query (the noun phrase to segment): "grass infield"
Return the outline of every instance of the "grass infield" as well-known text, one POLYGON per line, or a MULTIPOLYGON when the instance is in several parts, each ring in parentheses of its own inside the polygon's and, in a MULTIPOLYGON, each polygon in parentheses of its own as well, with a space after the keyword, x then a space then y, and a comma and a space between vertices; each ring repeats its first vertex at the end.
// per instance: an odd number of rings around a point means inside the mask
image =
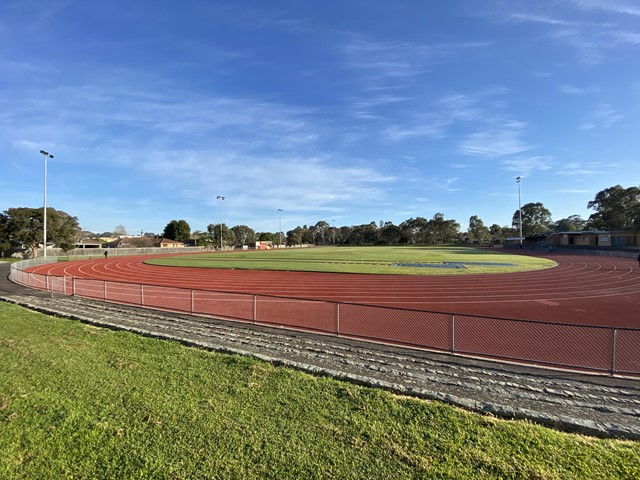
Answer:
POLYGON ((164 479, 223 478, 254 479, 375 478, 478 478, 541 479, 640 478, 640 443, 597 439, 559 432, 522 421, 506 421, 471 413, 444 404, 402 397, 380 390, 362 387, 326 377, 318 377, 244 357, 213 353, 165 341, 89 326, 74 321, 52 317, 0 302, 0 478, 28 479, 89 478, 111 479, 152 478, 164 479))
POLYGON ((553 267, 557 264, 551 260, 507 253, 501 250, 477 249, 462 247, 316 247, 261 251, 233 251, 221 253, 193 254, 145 260, 147 264, 171 266, 233 269, 300 271, 344 273, 394 274, 431 275, 452 274, 501 273, 536 270, 553 267), (462 268, 445 268, 447 263, 461 265, 462 268), (394 266, 394 264, 423 264, 419 266, 394 266))

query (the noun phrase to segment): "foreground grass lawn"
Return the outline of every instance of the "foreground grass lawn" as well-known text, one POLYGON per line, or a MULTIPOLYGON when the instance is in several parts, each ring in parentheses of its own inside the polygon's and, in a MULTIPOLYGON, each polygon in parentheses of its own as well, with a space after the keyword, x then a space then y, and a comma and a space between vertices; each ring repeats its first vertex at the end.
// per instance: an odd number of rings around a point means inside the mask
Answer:
POLYGON ((228 268, 262 270, 309 271, 320 272, 429 275, 450 274, 499 273, 536 270, 553 267, 557 264, 551 260, 510 253, 501 249, 476 249, 467 247, 425 246, 395 247, 381 246, 379 247, 329 247, 297 248, 262 251, 236 251, 220 253, 193 254, 154 259, 148 259, 145 263, 157 265, 212 268, 228 268), (464 268, 420 268, 405 266, 399 267, 392 264, 421 264, 438 265, 446 262, 463 264, 464 268))
POLYGON ((115 479, 142 478, 190 479, 195 478, 281 479, 338 478, 539 478, 640 478, 640 443, 597 439, 565 434, 524 422, 504 421, 469 413, 440 403, 420 401, 327 378, 320 378, 247 358, 212 353, 169 342, 89 326, 73 321, 50 317, 0 302, 0 478, 34 479, 85 478, 115 479))

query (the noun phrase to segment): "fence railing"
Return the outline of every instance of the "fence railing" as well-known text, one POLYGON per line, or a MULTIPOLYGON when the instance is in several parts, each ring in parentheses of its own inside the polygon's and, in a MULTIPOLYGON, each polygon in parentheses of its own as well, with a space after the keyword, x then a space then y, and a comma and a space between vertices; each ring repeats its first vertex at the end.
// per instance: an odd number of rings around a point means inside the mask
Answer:
POLYGON ((65 251, 59 248, 47 248, 47 257, 43 257, 41 249, 38 253, 38 259, 47 261, 47 258, 56 257, 66 257, 73 258, 89 256, 98 257, 104 255, 105 251, 111 256, 156 254, 160 253, 164 254, 171 253, 192 253, 205 252, 208 250, 204 247, 172 247, 168 248, 152 247, 132 247, 106 248, 101 247, 97 248, 76 248, 71 250, 65 251))
POLYGON ((616 374, 640 375, 640 329, 604 327, 520 320, 358 304, 263 295, 204 290, 37 274, 22 270, 20 263, 12 265, 11 280, 22 285, 55 293, 150 308, 205 315, 251 323, 324 333, 398 345, 535 364, 616 374))

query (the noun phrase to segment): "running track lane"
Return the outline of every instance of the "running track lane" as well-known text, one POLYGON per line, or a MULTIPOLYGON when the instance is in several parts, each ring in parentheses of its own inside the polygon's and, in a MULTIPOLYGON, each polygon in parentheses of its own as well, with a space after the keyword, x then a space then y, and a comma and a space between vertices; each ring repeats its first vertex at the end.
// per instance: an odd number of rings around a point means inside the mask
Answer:
POLYGON ((467 314, 542 321, 636 328, 640 327, 640 271, 635 260, 607 257, 556 254, 548 257, 558 262, 556 267, 540 271, 500 274, 416 276, 406 275, 376 275, 234 270, 153 266, 144 264, 145 259, 167 255, 126 257, 44 265, 28 269, 35 273, 187 288, 346 302, 467 314))

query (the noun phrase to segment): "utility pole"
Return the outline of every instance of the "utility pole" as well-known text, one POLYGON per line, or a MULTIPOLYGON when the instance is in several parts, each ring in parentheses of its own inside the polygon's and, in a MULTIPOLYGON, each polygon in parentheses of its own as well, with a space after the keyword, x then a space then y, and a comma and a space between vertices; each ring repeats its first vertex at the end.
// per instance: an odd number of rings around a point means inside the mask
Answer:
POLYGON ((279 232, 278 230, 279 236, 279 243, 278 247, 280 250, 282 243, 282 230, 281 223, 282 209, 279 208, 278 210, 279 214, 279 232))
POLYGON ((48 152, 40 149, 40 153, 43 157, 44 161, 44 196, 43 219, 43 257, 47 258, 46 257, 47 249, 47 159, 49 158, 53 160, 54 156, 48 152))
POLYGON ((521 194, 520 185, 522 178, 521 176, 517 176, 516 181, 518 185, 518 193, 519 215, 519 229, 520 247, 522 247, 523 241, 523 232, 522 217, 521 198, 521 194))
POLYGON ((225 200, 225 196, 218 195, 216 198, 220 200, 220 251, 224 250, 223 249, 223 238, 222 217, 222 201, 225 200))

